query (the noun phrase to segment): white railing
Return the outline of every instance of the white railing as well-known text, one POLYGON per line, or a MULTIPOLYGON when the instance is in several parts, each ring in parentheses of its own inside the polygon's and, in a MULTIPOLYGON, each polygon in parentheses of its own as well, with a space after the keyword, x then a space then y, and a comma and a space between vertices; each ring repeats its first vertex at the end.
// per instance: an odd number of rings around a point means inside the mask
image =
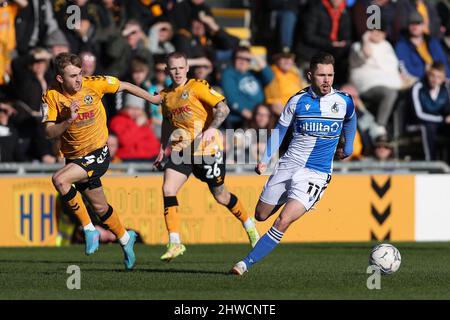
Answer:
MULTIPOLYGON (((334 173, 340 173, 344 174, 351 173, 360 174, 382 173, 387 174, 392 173, 396 174, 427 173, 450 173, 450 168, 445 162, 435 161, 437 162, 415 161, 391 161, 387 162, 365 161, 357 162, 334 162, 334 173)), ((47 175, 51 174, 63 166, 63 163, 53 164, 31 163, 0 163, 0 176, 6 176, 47 175)), ((120 175, 149 174, 161 174, 160 172, 154 171, 151 163, 133 163, 110 164, 110 168, 111 174, 120 175)), ((244 174, 254 172, 254 165, 250 164, 227 164, 227 173, 244 174)))

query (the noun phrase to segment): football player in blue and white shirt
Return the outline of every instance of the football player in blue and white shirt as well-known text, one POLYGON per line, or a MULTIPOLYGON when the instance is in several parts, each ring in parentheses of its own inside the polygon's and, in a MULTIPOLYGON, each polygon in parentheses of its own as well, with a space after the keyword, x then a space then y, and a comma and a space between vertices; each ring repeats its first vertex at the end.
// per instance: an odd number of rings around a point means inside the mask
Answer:
POLYGON ((240 276, 247 271, 251 266, 265 257, 277 246, 290 224, 297 220, 307 212, 322 197, 323 193, 331 179, 333 160, 335 153, 339 159, 343 159, 351 155, 353 151, 353 143, 357 125, 354 103, 350 95, 336 90, 332 87, 334 75, 334 59, 332 55, 327 53, 318 53, 312 58, 308 75, 311 85, 290 98, 268 142, 264 157, 257 165, 255 169, 258 174, 262 174, 266 169, 271 157, 276 153, 289 127, 293 125, 293 136, 287 151, 280 159, 275 170, 266 183, 256 207, 255 218, 259 221, 264 221, 277 211, 281 206, 285 206, 269 231, 263 235, 247 257, 240 261, 232 268, 231 272, 240 276), (342 132, 345 139, 344 147, 337 147, 342 132))

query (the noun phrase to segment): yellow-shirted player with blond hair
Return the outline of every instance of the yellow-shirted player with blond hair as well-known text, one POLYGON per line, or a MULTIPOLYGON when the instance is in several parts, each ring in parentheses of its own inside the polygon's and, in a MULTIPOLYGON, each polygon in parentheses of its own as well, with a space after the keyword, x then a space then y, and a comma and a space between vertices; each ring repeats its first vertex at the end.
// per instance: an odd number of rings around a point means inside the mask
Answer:
POLYGON ((117 78, 105 76, 82 77, 80 58, 74 54, 62 53, 55 57, 56 78, 57 84, 46 91, 42 99, 42 113, 47 137, 51 139, 59 138, 60 142, 60 150, 66 160, 66 165, 52 176, 52 182, 64 201, 71 207, 83 226, 86 244, 85 251, 87 255, 93 254, 99 247, 99 233, 94 227, 81 197, 80 192, 86 197, 101 220, 115 234, 121 245, 124 253, 124 262, 126 270, 131 270, 135 263, 134 244, 136 240, 136 233, 125 229, 120 220, 118 215, 108 203, 103 190, 100 178, 108 169, 110 158, 107 142, 108 134, 106 114, 101 98, 105 94, 125 90, 152 103, 160 103, 160 96, 153 96, 144 90, 132 84, 125 82, 120 82, 117 78))
POLYGON ((186 78, 189 69, 186 57, 183 53, 175 52, 168 55, 166 60, 167 66, 167 71, 173 82, 172 86, 161 91, 163 118, 161 141, 161 150, 154 164, 156 168, 161 168, 161 163, 170 137, 171 149, 171 156, 164 168, 163 189, 165 222, 169 235, 169 242, 166 253, 161 256, 161 260, 169 261, 184 253, 186 249, 180 239, 180 218, 177 212, 178 203, 176 195, 191 173, 196 177, 207 184, 216 201, 225 206, 242 222, 253 247, 259 238, 253 219, 249 217, 238 198, 227 190, 224 184, 225 174, 225 165, 222 141, 218 129, 229 113, 229 107, 224 103, 225 98, 209 86, 206 81, 186 78))

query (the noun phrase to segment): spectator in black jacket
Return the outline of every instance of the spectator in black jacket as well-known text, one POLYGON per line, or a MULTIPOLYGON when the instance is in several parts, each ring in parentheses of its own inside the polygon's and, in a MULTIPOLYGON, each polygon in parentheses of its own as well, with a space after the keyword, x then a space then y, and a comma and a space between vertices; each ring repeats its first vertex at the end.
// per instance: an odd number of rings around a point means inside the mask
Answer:
POLYGON ((201 11, 210 16, 213 16, 210 8, 205 2, 205 0, 184 0, 175 4, 169 15, 171 22, 174 26, 175 30, 182 29, 190 29, 190 23, 192 18, 198 17, 198 16, 201 11))
POLYGON ((352 29, 350 11, 346 8, 346 4, 345 0, 321 0, 321 2, 312 7, 308 15, 308 20, 304 23, 302 40, 298 50, 298 54, 302 60, 309 61, 312 56, 319 51, 325 51, 331 53, 334 57, 336 61, 335 66, 335 85, 341 85, 346 81, 348 69, 348 57, 352 36, 352 29))
POLYGON ((8 101, 0 101, 0 162, 16 162, 24 160, 20 153, 19 144, 19 140, 18 133, 16 128, 10 120, 11 116, 17 112, 8 101))
POLYGON ((191 25, 189 30, 184 29, 180 29, 174 39, 176 50, 186 54, 188 58, 195 58, 205 56, 213 62, 216 60, 216 50, 233 50, 237 48, 239 44, 239 39, 229 34, 219 26, 212 16, 204 14, 202 11, 199 15, 191 20, 191 25))
POLYGON ((47 163, 53 163, 57 160, 52 154, 52 147, 50 142, 45 137, 45 133, 41 121, 41 99, 42 95, 49 86, 51 80, 47 73, 51 56, 49 52, 41 48, 36 48, 31 50, 29 55, 16 58, 12 63, 13 75, 11 86, 13 89, 15 98, 20 101, 17 115, 14 120, 19 132, 19 136, 21 140, 21 149, 23 154, 25 154, 28 161, 37 160, 47 163))
POLYGON ((52 6, 49 0, 34 0, 29 2, 28 6, 21 9, 16 19, 16 28, 17 50, 20 55, 24 55, 28 54, 29 50, 36 47, 45 47, 46 42, 48 35, 57 32, 62 33, 54 16, 52 6))
POLYGON ((417 82, 412 88, 412 97, 415 113, 421 125, 421 131, 425 156, 425 160, 429 161, 437 159, 436 140, 439 133, 445 132, 447 137, 449 133, 450 115, 450 100, 448 91, 445 84, 445 65, 440 62, 434 62, 426 73, 426 77, 421 81, 417 82))

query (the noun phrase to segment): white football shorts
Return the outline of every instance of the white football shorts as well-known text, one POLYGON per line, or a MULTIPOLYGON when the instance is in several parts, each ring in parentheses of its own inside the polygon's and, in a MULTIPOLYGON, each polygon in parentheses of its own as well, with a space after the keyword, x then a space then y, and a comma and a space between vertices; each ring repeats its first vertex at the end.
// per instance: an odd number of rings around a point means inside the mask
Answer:
POLYGON ((281 205, 286 203, 289 198, 296 200, 303 204, 306 210, 310 210, 321 198, 331 179, 331 175, 306 168, 300 168, 276 168, 266 183, 260 196, 260 201, 272 205, 281 205))

